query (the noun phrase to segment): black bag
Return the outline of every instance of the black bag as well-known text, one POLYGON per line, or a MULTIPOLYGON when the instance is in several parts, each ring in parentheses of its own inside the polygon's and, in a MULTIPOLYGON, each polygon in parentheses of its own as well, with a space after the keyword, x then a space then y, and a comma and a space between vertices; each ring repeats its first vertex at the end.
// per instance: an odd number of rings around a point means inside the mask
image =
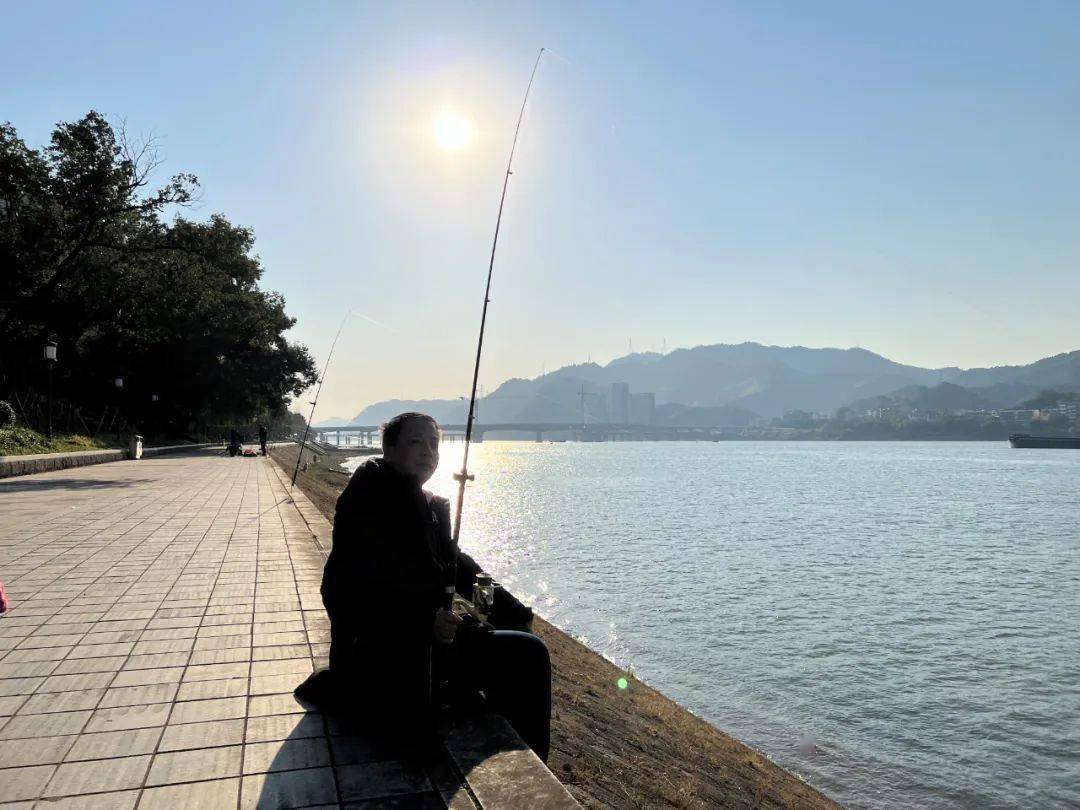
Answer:
POLYGON ((518 600, 501 585, 496 584, 494 602, 489 621, 495 629, 506 630, 516 630, 524 632, 531 632, 533 616, 533 611, 518 600))

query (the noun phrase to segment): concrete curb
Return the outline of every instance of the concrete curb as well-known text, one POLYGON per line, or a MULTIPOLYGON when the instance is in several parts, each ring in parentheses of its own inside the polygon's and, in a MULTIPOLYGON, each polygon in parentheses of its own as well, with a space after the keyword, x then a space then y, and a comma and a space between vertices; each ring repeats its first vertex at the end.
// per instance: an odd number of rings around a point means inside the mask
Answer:
POLYGON ((332 547, 332 536, 333 528, 332 524, 302 491, 299 487, 292 487, 290 477, 276 460, 267 457, 274 473, 291 498, 291 502, 307 525, 312 537, 312 541, 324 559, 329 553, 332 547))
POLYGON ((98 450, 51 454, 35 454, 16 456, 0 456, 0 478, 39 473, 123 460, 127 457, 127 450, 98 450))
MULTIPOLYGON (((67 469, 84 466, 125 460, 130 458, 130 451, 122 449, 108 449, 63 453, 32 454, 12 456, 0 456, 0 478, 28 475, 67 469)), ((165 446, 143 449, 143 456, 151 456, 174 452, 222 447, 218 442, 201 444, 165 446)))
POLYGON ((196 450, 212 448, 221 448, 224 446, 219 442, 214 442, 210 443, 177 445, 154 447, 144 447, 142 451, 143 457, 147 456, 158 455, 173 452, 180 452, 188 450, 196 450))

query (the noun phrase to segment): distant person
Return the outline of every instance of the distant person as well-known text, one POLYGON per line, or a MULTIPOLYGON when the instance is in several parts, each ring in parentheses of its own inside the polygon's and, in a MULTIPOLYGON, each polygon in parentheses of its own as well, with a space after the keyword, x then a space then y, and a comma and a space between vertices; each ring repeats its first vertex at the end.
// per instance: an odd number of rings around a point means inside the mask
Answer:
MULTIPOLYGON (((448 568, 453 562, 449 501, 421 489, 438 467, 440 431, 434 419, 422 413, 404 413, 388 421, 382 428, 383 457, 371 459, 357 469, 336 505, 332 550, 325 566, 321 591, 331 624, 329 671, 312 677, 296 693, 317 701, 329 692, 345 708, 402 741, 419 741, 431 727, 433 705, 450 695, 488 707, 504 716, 542 760, 549 751, 551 678, 548 651, 541 640, 530 632, 533 612, 501 588, 497 588, 489 625, 460 617, 443 607, 448 568)), ((467 554, 458 554, 456 592, 469 599, 479 567, 467 554)))
POLYGON ((267 455, 267 444, 268 432, 267 428, 264 424, 260 424, 258 431, 260 446, 260 451, 263 456, 267 455))
POLYGON ((230 457, 235 457, 242 449, 242 439, 238 431, 234 428, 230 430, 230 441, 227 449, 230 457))

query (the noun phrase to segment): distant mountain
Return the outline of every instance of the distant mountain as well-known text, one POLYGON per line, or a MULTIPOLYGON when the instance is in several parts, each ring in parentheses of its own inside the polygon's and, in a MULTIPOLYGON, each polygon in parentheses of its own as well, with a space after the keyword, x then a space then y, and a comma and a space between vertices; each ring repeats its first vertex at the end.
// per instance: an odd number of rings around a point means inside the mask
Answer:
POLYGON ((949 381, 971 388, 979 388, 997 385, 1020 385, 1036 387, 1042 389, 1075 390, 1080 388, 1080 350, 1048 357, 1025 366, 1006 366, 960 371, 949 377, 949 381))
MULTIPOLYGON (((949 409, 1010 408, 1015 407, 1046 390, 1065 392, 1080 392, 1080 350, 1045 358, 1025 366, 1003 366, 988 368, 951 371, 947 378, 950 384, 968 392, 968 399, 958 394, 953 399, 972 403, 968 405, 930 405, 917 407, 949 409)), ((902 395, 898 390, 894 395, 902 395)))
POLYGON ((462 424, 466 421, 468 403, 457 399, 451 400, 428 399, 422 400, 403 400, 395 399, 372 404, 361 411, 347 424, 379 425, 398 414, 410 411, 428 413, 440 423, 462 424))
POLYGON ((1015 383, 999 383, 994 385, 969 389, 986 400, 993 408, 1008 408, 1013 407, 1025 400, 1038 393, 1042 388, 1038 386, 1015 383))
POLYGON ((348 424, 348 420, 342 417, 333 416, 321 420, 312 424, 313 427, 340 426, 348 424))
MULTIPOLYGON (((600 422, 609 420, 611 383, 628 383, 631 392, 654 392, 658 419, 685 419, 686 411, 662 407, 673 404, 698 409, 732 408, 770 418, 792 409, 826 413, 849 403, 891 395, 913 386, 933 390, 943 382, 969 389, 974 397, 993 407, 1010 407, 1048 387, 1063 391, 1080 391, 1080 351, 1050 357, 1029 365, 963 370, 955 367, 928 369, 898 363, 862 348, 847 349, 767 346, 756 343, 707 345, 664 353, 636 353, 615 359, 604 366, 592 363, 567 366, 533 379, 509 379, 479 403, 479 422, 600 422)), ((372 404, 351 420, 355 423, 372 424, 407 409, 425 410, 441 421, 463 423, 467 404, 457 400, 393 401, 372 404)), ((927 397, 961 397, 960 393, 946 388, 927 397)), ((698 412, 701 418, 720 418, 717 413, 698 412)))
POLYGON ((608 364, 607 368, 617 367, 628 364, 637 363, 645 363, 656 362, 662 359, 665 355, 655 352, 646 352, 644 353, 633 353, 613 360, 608 364))
POLYGON ((1080 393, 1066 393, 1054 391, 1049 389, 1040 392, 1039 394, 1026 401, 1019 403, 1019 407, 1025 409, 1048 409, 1055 408, 1063 404, 1080 402, 1080 393))
POLYGON ((880 408, 897 408, 940 411, 981 410, 995 407, 992 403, 972 390, 950 383, 942 383, 934 387, 922 386, 907 386, 887 395, 858 400, 850 404, 850 408, 857 413, 880 408))

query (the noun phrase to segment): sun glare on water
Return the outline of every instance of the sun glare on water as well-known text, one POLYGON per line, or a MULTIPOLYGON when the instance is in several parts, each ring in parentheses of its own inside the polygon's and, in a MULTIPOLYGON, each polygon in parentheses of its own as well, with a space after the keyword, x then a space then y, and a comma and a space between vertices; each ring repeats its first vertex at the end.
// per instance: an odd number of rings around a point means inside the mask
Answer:
POLYGON ((433 137, 440 148, 447 151, 457 151, 466 147, 472 140, 474 133, 474 126, 468 118, 450 109, 444 109, 437 114, 432 126, 433 137))

